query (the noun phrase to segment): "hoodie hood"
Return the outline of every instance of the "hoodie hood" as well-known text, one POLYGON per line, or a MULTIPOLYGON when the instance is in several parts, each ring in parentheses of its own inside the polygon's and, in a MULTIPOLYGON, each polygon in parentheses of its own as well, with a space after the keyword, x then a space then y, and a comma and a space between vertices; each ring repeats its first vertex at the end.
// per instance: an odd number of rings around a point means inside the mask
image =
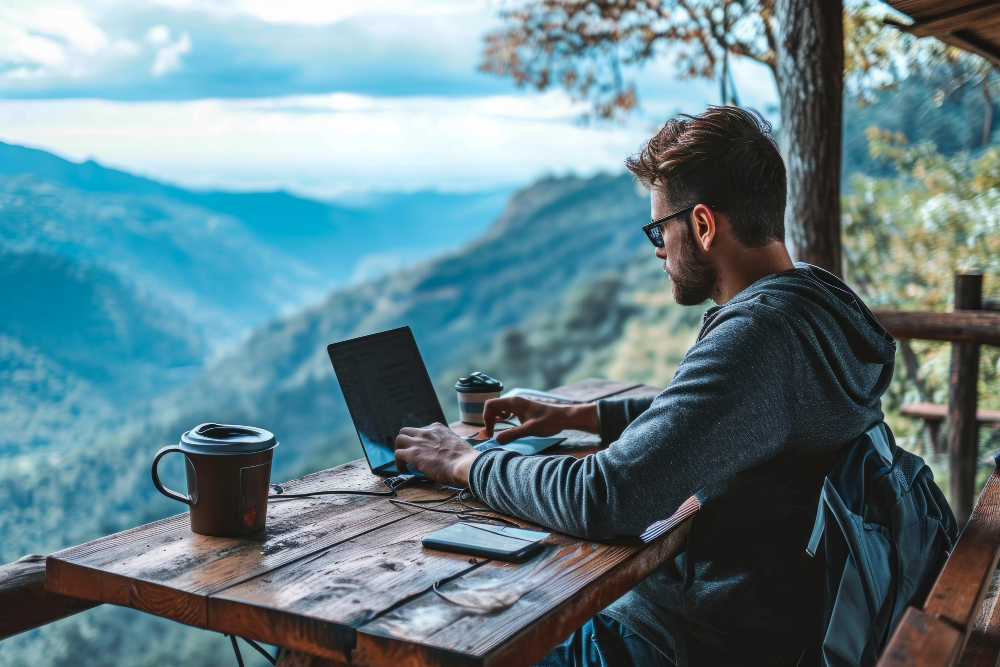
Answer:
POLYGON ((891 381, 896 350, 896 342, 852 289, 840 279, 821 268, 800 262, 794 268, 762 278, 725 304, 710 309, 706 314, 702 335, 711 328, 711 323, 730 309, 754 303, 780 305, 780 309, 789 319, 793 329, 808 338, 817 355, 823 358, 835 378, 858 403, 865 404, 884 393, 891 381), (881 371, 873 374, 871 365, 882 366, 881 371))

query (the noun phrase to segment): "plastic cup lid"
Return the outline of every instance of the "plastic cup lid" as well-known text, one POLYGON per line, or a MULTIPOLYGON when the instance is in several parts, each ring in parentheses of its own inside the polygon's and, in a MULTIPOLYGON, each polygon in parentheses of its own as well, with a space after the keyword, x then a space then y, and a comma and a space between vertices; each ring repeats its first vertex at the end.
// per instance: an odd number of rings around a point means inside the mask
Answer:
POLYGON ((182 434, 180 445, 182 450, 201 454, 221 454, 254 453, 270 449, 278 444, 273 434, 266 430, 249 426, 206 423, 182 434))
POLYGON ((502 391, 504 385, 498 380, 494 379, 482 372, 475 372, 467 377, 459 379, 455 386, 456 391, 463 393, 476 393, 495 392, 502 391))

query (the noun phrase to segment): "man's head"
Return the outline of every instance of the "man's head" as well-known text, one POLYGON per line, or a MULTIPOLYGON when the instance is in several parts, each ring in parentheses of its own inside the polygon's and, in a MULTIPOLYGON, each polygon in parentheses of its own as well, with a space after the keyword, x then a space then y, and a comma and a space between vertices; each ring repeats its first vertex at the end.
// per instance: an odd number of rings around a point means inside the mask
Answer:
POLYGON ((683 115, 671 120, 634 156, 627 159, 626 165, 651 192, 653 220, 691 207, 689 212, 665 222, 662 226, 664 246, 656 251, 671 278, 674 296, 679 304, 694 305, 710 297, 718 300, 720 263, 745 258, 749 249, 765 249, 784 242, 784 215, 786 195, 786 174, 784 164, 771 133, 771 125, 756 111, 718 105, 696 116, 683 115))

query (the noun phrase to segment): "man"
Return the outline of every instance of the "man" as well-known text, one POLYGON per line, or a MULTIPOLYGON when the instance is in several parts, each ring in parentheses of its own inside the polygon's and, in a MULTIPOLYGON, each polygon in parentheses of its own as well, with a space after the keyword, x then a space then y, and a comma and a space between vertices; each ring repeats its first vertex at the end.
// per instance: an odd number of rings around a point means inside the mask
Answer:
POLYGON ((583 459, 561 456, 524 456, 498 449, 479 454, 443 426, 402 430, 396 442, 396 458, 451 486, 465 487, 491 508, 573 535, 598 540, 642 533, 647 526, 672 514, 692 494, 701 502, 684 551, 574 634, 540 663, 544 665, 725 665, 796 664, 818 629, 822 590, 820 565, 804 553, 824 476, 860 434, 883 418, 880 399, 892 378, 895 343, 846 284, 818 268, 792 262, 784 246, 785 168, 767 123, 756 111, 714 106, 702 114, 671 119, 626 165, 651 192, 652 223, 644 227, 668 273, 676 302, 689 306, 713 299, 699 335, 666 390, 653 399, 602 400, 593 405, 558 407, 516 398, 490 400, 484 409, 488 435, 498 418, 517 416, 522 424, 496 436, 502 443, 524 435, 550 435, 567 427, 600 433, 608 448, 583 459))

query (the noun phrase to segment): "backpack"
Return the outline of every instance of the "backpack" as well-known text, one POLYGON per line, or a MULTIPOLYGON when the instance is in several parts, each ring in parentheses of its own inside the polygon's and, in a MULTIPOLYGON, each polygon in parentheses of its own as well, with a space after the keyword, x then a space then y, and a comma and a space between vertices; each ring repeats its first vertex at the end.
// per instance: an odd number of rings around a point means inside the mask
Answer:
POLYGON ((806 552, 813 557, 821 550, 825 565, 824 611, 819 654, 825 667, 872 666, 908 605, 922 604, 957 540, 957 524, 950 507, 922 459, 896 446, 890 428, 882 421, 860 436, 824 481, 813 531, 806 552))

